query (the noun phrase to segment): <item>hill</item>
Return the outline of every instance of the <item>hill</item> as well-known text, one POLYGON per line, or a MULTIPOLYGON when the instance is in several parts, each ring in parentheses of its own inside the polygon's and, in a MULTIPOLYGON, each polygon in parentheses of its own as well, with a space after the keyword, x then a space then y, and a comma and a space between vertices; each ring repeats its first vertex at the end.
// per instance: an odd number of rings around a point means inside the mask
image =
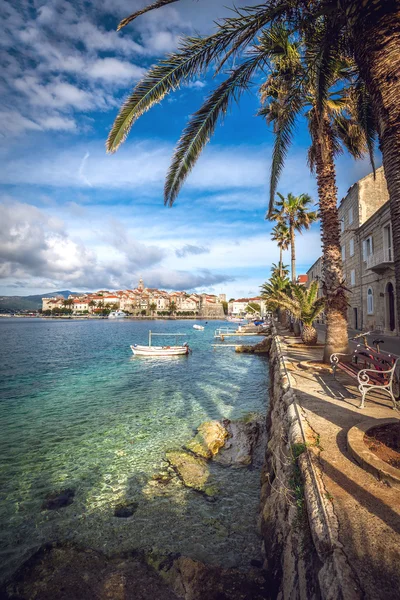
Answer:
POLYGON ((35 311, 42 307, 42 298, 46 297, 61 296, 65 298, 72 294, 78 294, 78 292, 71 292, 70 289, 37 295, 21 296, 0 296, 0 312, 9 312, 29 310, 35 311))

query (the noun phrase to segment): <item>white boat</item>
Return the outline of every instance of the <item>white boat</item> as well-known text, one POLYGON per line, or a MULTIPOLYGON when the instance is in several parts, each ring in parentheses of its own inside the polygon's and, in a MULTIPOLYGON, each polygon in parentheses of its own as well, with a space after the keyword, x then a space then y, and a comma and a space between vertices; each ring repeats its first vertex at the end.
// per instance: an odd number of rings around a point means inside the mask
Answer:
POLYGON ((194 326, 193 324, 193 328, 197 330, 204 330, 204 326, 198 325, 199 324, 195 324, 194 326))
POLYGON ((168 356, 187 355, 191 351, 187 342, 181 345, 177 345, 177 338, 186 334, 160 334, 149 332, 149 345, 145 346, 136 344, 130 346, 134 355, 141 356, 148 356, 152 357, 159 356, 168 356), (156 346, 152 346, 152 336, 171 336, 176 338, 176 342, 175 345, 156 346))
POLYGON ((164 356, 187 355, 189 352, 189 346, 185 344, 181 346, 156 346, 148 347, 150 346, 132 345, 130 346, 132 351, 134 355, 143 356, 164 356))
POLYGON ((108 318, 111 319, 117 319, 124 318, 128 315, 121 310, 116 310, 118 311, 113 311, 109 313, 108 318))
POLYGON ((234 323, 247 324, 248 320, 244 318, 234 317, 228 317, 226 320, 232 323, 234 323))

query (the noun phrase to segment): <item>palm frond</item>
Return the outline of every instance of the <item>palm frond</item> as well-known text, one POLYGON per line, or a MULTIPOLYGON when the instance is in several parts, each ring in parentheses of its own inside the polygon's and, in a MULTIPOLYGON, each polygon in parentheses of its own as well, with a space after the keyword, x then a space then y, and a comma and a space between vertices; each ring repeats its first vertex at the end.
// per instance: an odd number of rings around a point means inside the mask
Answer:
POLYGON ((276 190, 280 176, 283 170, 284 164, 289 148, 291 144, 298 114, 303 106, 302 97, 299 87, 295 87, 292 92, 280 106, 279 114, 274 123, 274 131, 275 135, 272 160, 270 178, 270 193, 269 206, 266 218, 270 218, 274 205, 276 190))
POLYGON ((120 30, 138 17, 148 12, 175 2, 180 0, 157 0, 157 1, 140 10, 136 11, 129 16, 123 19, 119 24, 116 31, 120 30))
POLYGON ((374 114, 372 108, 372 103, 364 82, 361 78, 358 78, 353 88, 353 92, 355 97, 356 119, 363 131, 370 161, 375 178, 376 170, 374 156, 375 146, 377 134, 377 129, 374 114))
POLYGON ((247 89, 251 77, 264 58, 261 53, 255 53, 253 57, 249 59, 232 72, 230 76, 212 92, 201 107, 191 118, 183 132, 176 148, 168 173, 164 189, 164 203, 172 206, 185 180, 195 164, 200 154, 214 132, 219 117, 225 115, 232 100, 237 100, 243 91, 247 89))
POLYGON ((154 105, 158 103, 171 91, 179 87, 181 82, 191 78, 202 70, 224 46, 228 41, 224 42, 223 37, 218 33, 207 38, 197 38, 189 37, 182 41, 178 52, 170 54, 164 59, 150 69, 146 75, 136 86, 121 108, 108 137, 106 147, 108 152, 115 152, 128 134, 134 122, 154 105))

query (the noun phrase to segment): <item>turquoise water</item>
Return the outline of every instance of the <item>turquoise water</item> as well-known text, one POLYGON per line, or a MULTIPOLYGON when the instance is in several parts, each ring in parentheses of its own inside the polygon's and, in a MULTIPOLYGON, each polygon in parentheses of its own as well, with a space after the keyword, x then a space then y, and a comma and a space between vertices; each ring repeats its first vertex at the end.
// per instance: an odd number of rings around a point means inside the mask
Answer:
POLYGON ((166 450, 179 447, 192 437, 195 429, 205 420, 240 417, 250 412, 266 413, 269 367, 263 357, 234 354, 234 348, 212 350, 214 329, 223 323, 210 322, 203 332, 192 329, 193 321, 143 321, 2 319, 0 325, 0 576, 6 576, 41 543, 67 539, 110 553, 150 547, 184 554, 211 563, 243 567, 259 556, 260 544, 256 528, 256 521, 259 498, 259 470, 211 467, 221 492, 216 503, 210 503, 201 495, 186 488, 177 480, 164 487, 154 485, 150 477, 164 466, 163 457, 166 450), (133 357, 129 345, 133 343, 147 344, 149 327, 155 332, 184 332, 194 353, 187 357, 153 358, 133 357), (55 511, 42 511, 41 506, 47 493, 65 488, 75 489, 75 498, 71 505, 55 511), (137 512, 130 519, 119 519, 113 516, 115 505, 126 499, 138 502, 137 512))

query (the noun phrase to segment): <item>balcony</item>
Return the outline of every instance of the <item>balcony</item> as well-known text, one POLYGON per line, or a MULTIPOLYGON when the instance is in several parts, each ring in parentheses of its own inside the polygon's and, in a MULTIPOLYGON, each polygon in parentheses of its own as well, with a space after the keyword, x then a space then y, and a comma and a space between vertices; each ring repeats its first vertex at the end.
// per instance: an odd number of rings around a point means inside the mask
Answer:
POLYGON ((393 250, 390 248, 386 248, 374 253, 367 257, 367 263, 366 268, 375 272, 379 273, 393 266, 393 250))

